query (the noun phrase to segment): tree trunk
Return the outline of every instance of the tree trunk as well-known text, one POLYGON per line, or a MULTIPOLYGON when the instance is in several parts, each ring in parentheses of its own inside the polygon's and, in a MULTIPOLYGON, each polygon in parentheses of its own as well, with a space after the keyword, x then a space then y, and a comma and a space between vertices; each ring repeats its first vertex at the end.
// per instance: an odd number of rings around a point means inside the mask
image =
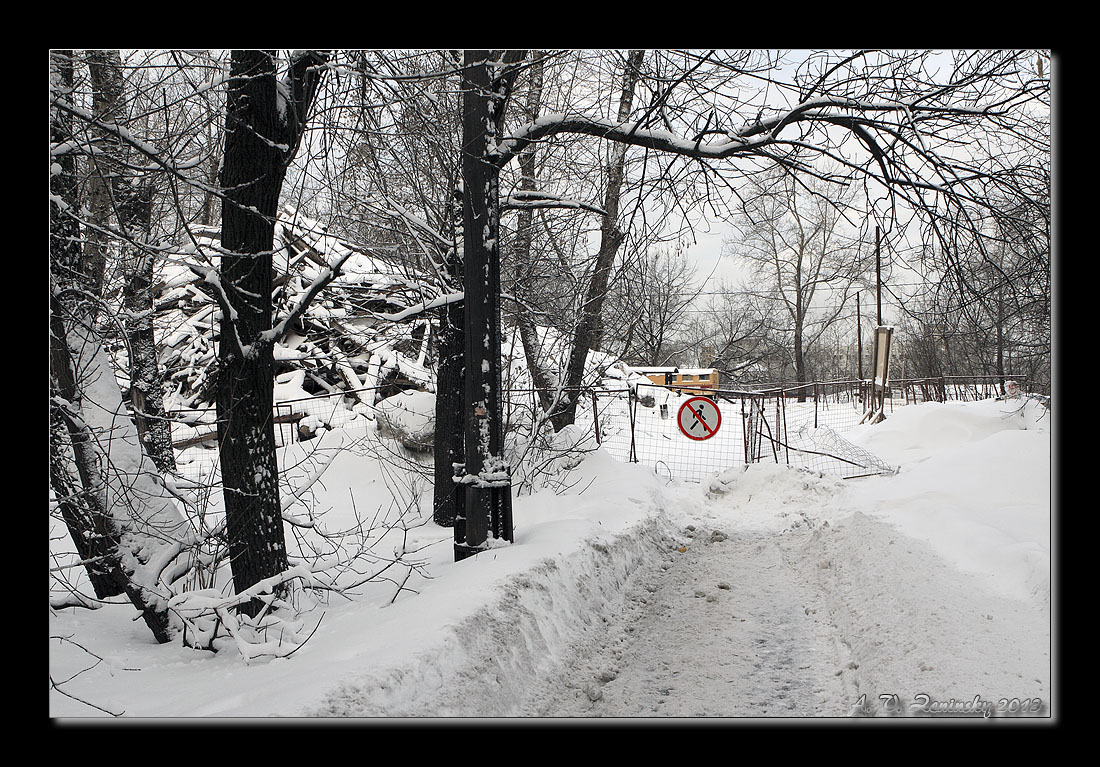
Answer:
MULTIPOLYGON (((608 183, 603 208, 606 214, 601 226, 601 240, 589 288, 580 312, 566 372, 565 397, 564 407, 553 416, 552 423, 557 432, 574 421, 589 350, 598 347, 600 317, 614 260, 625 235, 618 228, 619 201, 625 170, 626 144, 616 142, 612 146, 608 174, 608 183)), ((620 123, 626 122, 630 115, 636 83, 644 54, 644 50, 631 50, 623 76, 623 86, 619 102, 618 119, 620 123)))
MULTIPOLYGON (((803 329, 802 312, 799 308, 795 323, 793 344, 794 348, 794 357, 796 385, 800 385, 806 382, 806 375, 805 354, 803 346, 803 329)), ((799 393, 798 402, 804 402, 806 397, 800 388, 799 393)))
MULTIPOLYGON (((229 551, 235 587, 238 593, 288 568, 280 502, 273 416, 272 260, 275 218, 285 172, 301 138, 302 124, 315 92, 318 76, 310 73, 308 61, 292 64, 291 81, 280 93, 274 55, 270 51, 245 50, 232 53, 227 105, 225 158, 221 184, 227 195, 222 208, 222 254, 219 280, 225 305, 220 325, 217 418, 229 551)), ((240 609, 253 617, 262 607, 260 600, 252 600, 240 609)))
MULTIPOLYGON (((465 540, 464 531, 456 527, 456 521, 465 516, 461 510, 464 499, 455 482, 456 470, 464 464, 464 433, 463 406, 465 373, 464 368, 465 343, 463 322, 464 308, 461 303, 451 303, 439 309, 438 364, 436 387, 436 431, 434 443, 433 521, 440 526, 455 527, 455 539, 458 544, 465 540)), ((452 250, 445 262, 449 278, 458 286, 463 282, 461 259, 456 250, 452 250)))
POLYGON ((172 639, 166 596, 159 588, 160 569, 167 566, 183 546, 188 529, 169 498, 164 498, 160 487, 148 481, 134 430, 127 417, 105 355, 91 326, 78 321, 65 330, 61 342, 52 342, 52 364, 56 382, 56 416, 66 424, 80 481, 79 502, 73 495, 63 500, 62 513, 88 569, 98 597, 125 593, 140 613, 159 644, 172 639), (90 396, 87 408, 75 374, 77 354, 95 392, 90 396), (166 549, 176 549, 173 556, 161 556, 166 549), (109 440, 110 455, 101 444, 109 440))
MULTIPOLYGON (((142 444, 158 468, 164 473, 176 469, 170 426, 163 408, 162 381, 158 365, 153 326, 153 258, 141 250, 149 235, 152 211, 152 188, 147 184, 124 176, 129 152, 124 149, 116 133, 98 128, 99 151, 94 155, 89 188, 89 205, 93 224, 86 243, 85 265, 95 289, 101 290, 108 257, 108 233, 114 220, 122 237, 118 244, 123 283, 124 324, 129 362, 131 404, 142 444)), ((118 50, 93 50, 86 53, 93 91, 93 114, 105 124, 121 124, 124 116, 124 82, 121 57, 118 50)))
MULTIPOLYGON (((556 377, 546 368, 536 327, 529 314, 519 307, 516 318, 527 364, 542 411, 548 413, 553 404, 554 393, 557 383, 556 377)), ((535 271, 532 255, 534 216, 532 209, 524 207, 517 216, 517 232, 515 242, 515 258, 520 278, 529 286, 534 278, 535 271)), ((539 52, 535 52, 529 72, 530 82, 524 118, 529 122, 533 122, 539 117, 542 89, 543 59, 539 52)), ((521 175, 519 188, 523 191, 536 191, 537 187, 535 176, 537 166, 535 152, 537 144, 533 144, 518 157, 521 175)))
MULTIPOLYGON (((109 223, 119 206, 118 192, 122 169, 120 161, 120 142, 117 134, 103 129, 94 128, 98 144, 97 151, 91 157, 86 192, 86 201, 91 221, 95 224, 86 233, 84 260, 84 272, 88 275, 93 291, 98 294, 102 292, 108 259, 109 223)), ((123 85, 121 57, 117 50, 90 50, 86 53, 92 91, 92 111, 96 119, 107 124, 118 124, 122 121, 123 111, 122 89, 123 85)))
MULTIPOLYGON (((52 490, 78 554, 86 562, 85 568, 96 597, 102 599, 123 593, 123 586, 113 575, 109 558, 117 548, 117 540, 110 531, 105 509, 95 506, 96 494, 84 491, 91 481, 86 472, 73 479, 68 466, 85 467, 89 462, 80 458, 85 446, 82 434, 74 439, 68 430, 64 407, 78 398, 77 382, 67 344, 66 320, 69 310, 60 298, 65 290, 79 291, 90 286, 83 270, 80 228, 77 217, 70 213, 78 209, 75 156, 71 151, 55 157, 50 182, 50 258, 51 280, 50 315, 50 360, 51 386, 50 477, 52 490)), ((73 51, 64 50, 53 53, 53 88, 59 97, 70 99, 74 85, 73 51)), ((59 147, 72 139, 72 118, 58 109, 51 118, 51 141, 59 147)))
POLYGON ((1005 382, 1006 378, 1005 359, 1005 341, 1004 326, 1005 322, 1004 301, 1002 289, 998 289, 996 299, 995 327, 996 333, 996 373, 1001 396, 1006 395, 1005 382))
POLYGON ((118 541, 109 524, 107 512, 99 502, 99 494, 89 491, 98 476, 87 469, 95 463, 86 456, 92 436, 78 429, 80 421, 72 416, 77 412, 78 391, 66 340, 67 336, 61 302, 55 297, 51 297, 51 333, 50 474, 51 488, 78 555, 82 560, 95 596, 103 599, 123 593, 124 585, 115 577, 118 541), (73 478, 70 466, 78 468, 78 476, 73 478), (69 429, 70 425, 76 426, 75 433, 69 429))
POLYGON ((130 398, 138 432, 146 452, 162 473, 172 473, 176 467, 170 422, 163 403, 162 375, 159 368, 153 321, 154 317, 152 288, 153 278, 153 259, 149 254, 131 253, 124 263, 123 305, 126 312, 124 323, 129 354, 130 398))
MULTIPOLYGON (((63 518, 99 599, 125 593, 139 610, 158 643, 169 641, 172 634, 164 596, 158 590, 160 571, 173 557, 164 548, 178 548, 187 527, 171 502, 160 497, 160 487, 150 482, 136 438, 122 407, 121 396, 94 327, 99 282, 87 274, 76 212, 79 208, 74 157, 70 150, 55 157, 51 166, 50 239, 50 370, 51 384, 50 483, 63 518), (75 467, 76 480, 68 467, 75 467)), ((59 102, 70 101, 73 88, 72 52, 55 52, 50 90, 59 102)), ((58 148, 69 144, 74 136, 68 112, 57 108, 51 116, 51 143, 58 148)))

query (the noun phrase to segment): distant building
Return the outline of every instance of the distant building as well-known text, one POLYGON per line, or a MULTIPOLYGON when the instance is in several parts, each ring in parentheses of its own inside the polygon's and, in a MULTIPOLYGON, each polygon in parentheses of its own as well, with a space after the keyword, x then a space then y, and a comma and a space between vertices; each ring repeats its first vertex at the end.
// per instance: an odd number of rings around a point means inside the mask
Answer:
POLYGON ((645 367, 636 367, 632 366, 632 370, 646 377, 655 384, 678 390, 683 393, 692 395, 705 394, 719 387, 719 374, 717 369, 711 368, 645 367))

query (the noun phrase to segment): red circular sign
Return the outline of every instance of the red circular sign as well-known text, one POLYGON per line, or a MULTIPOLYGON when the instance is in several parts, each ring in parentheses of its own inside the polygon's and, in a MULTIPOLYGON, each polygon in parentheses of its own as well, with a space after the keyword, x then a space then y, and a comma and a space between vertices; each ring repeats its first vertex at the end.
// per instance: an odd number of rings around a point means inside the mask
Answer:
POLYGON ((718 430, 721 423, 721 414, 715 402, 704 396, 696 396, 685 401, 680 407, 677 417, 678 425, 682 433, 689 438, 695 440, 706 440, 713 436, 718 430))

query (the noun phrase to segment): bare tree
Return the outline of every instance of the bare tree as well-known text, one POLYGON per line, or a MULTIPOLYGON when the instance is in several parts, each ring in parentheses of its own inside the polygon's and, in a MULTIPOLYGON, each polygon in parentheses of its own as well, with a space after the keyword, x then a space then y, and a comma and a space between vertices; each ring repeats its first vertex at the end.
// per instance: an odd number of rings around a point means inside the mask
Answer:
MULTIPOLYGON (((362 66, 340 69, 341 78, 359 90, 334 90, 326 109, 351 102, 354 143, 340 144, 328 130, 309 142, 308 163, 291 164, 303 139, 304 118, 321 80, 318 56, 294 55, 281 88, 273 54, 256 50, 233 55, 223 165, 214 133, 178 144, 159 110, 145 109, 147 125, 165 126, 163 138, 150 128, 144 138, 61 98, 53 100, 60 114, 75 116, 125 145, 166 180, 182 227, 213 217, 209 201, 221 200, 223 221, 221 269, 203 270, 204 283, 221 304, 219 415, 234 565, 242 574, 238 589, 246 592, 260 575, 283 568, 274 448, 270 433, 271 344, 302 309, 298 304, 281 323, 271 318, 271 231, 286 173, 295 173, 306 189, 314 162, 327 155, 346 160, 352 204, 340 210, 348 230, 359 227, 440 275, 422 305, 447 311, 449 344, 458 337, 457 293, 463 293, 465 402, 448 410, 465 421, 461 458, 436 462, 462 465, 467 522, 474 518, 474 547, 483 531, 507 538, 508 471, 500 442, 500 305, 501 213, 515 199, 531 203, 531 165, 569 148, 609 147, 605 169, 570 179, 565 165, 536 175, 543 199, 573 197, 601 209, 594 269, 579 277, 580 248, 557 236, 527 248, 521 238, 550 226, 541 213, 520 218, 517 254, 540 252, 559 261, 564 283, 580 289, 579 313, 562 323, 572 336, 570 360, 559 383, 572 384, 591 349, 602 348, 603 309, 618 255, 650 225, 650 199, 690 216, 705 208, 712 216, 751 191, 746 182, 773 167, 810 189, 818 178, 832 189, 857 189, 859 208, 899 233, 915 231, 911 219, 925 224, 941 273, 973 294, 984 289, 960 253, 973 252, 992 264, 999 264, 991 235, 1024 218, 1001 204, 1007 196, 1043 218, 1037 188, 1021 182, 1018 161, 992 150, 1001 139, 1049 154, 1049 133, 1040 116, 1049 106, 1049 78, 1034 72, 1032 51, 961 51, 947 57, 900 51, 813 52, 783 66, 770 52, 668 50, 595 58, 599 87, 575 87, 545 79, 538 99, 535 60, 521 51, 356 54, 362 66), (418 89, 425 102, 456 103, 453 87, 429 93, 426 85, 460 81, 463 103, 453 114, 465 119, 467 136, 420 118, 432 112, 409 100, 418 89), (643 164, 651 198, 638 193, 624 217, 623 195, 632 158, 643 164), (513 89, 530 74, 526 112, 509 128, 513 89), (248 560, 248 541, 262 541, 277 553, 254 564, 248 560), (458 188, 467 211, 459 229, 446 209, 458 188), (502 192, 500 177, 517 157, 521 181, 502 192), (368 195, 358 185, 363 165, 376 168, 368 195), (431 139, 404 146, 397 137, 433 134, 431 139), (221 185, 210 184, 210 169, 221 167, 221 185), (366 215, 385 209, 385 223, 366 215)), ((78 217, 58 215, 52 223, 57 281, 88 278, 80 253, 65 246, 78 217)), ((80 209, 67 203, 71 137, 53 140, 55 213, 80 209)), ((180 100, 207 116, 202 100, 222 91, 225 80, 214 66, 209 79, 180 83, 201 97, 180 100)), ((437 496, 452 495, 453 479, 437 477, 437 496)), ((583 52, 546 52, 545 61, 588 56, 583 52)), ((591 220, 568 222, 579 244, 591 220)), ((55 424, 65 422, 64 397, 55 398, 55 424)), ((336 185, 312 183, 318 201, 336 185)), ((70 449, 58 438, 56 456, 70 449)), ((567 409, 555 426, 573 419, 567 409)))
POLYGON ((620 279, 620 290, 626 294, 623 299, 621 309, 626 315, 625 321, 626 327, 623 343, 623 356, 628 362, 651 366, 664 365, 681 350, 673 343, 688 325, 687 309, 697 297, 694 266, 690 264, 683 253, 658 249, 635 260, 620 279))
MULTIPOLYGON (((619 207, 626 162, 626 144, 617 142, 614 146, 608 163, 607 182, 602 207, 605 212, 601 225, 599 248, 575 330, 565 374, 566 399, 562 410, 554 415, 552 421, 557 430, 574 422, 588 351, 599 346, 598 329, 602 309, 614 260, 625 235, 619 227, 619 207)), ((617 116, 619 124, 627 122, 633 109, 634 95, 644 54, 644 50, 632 50, 624 64, 617 116)))
MULTIPOLYGON (((277 80, 277 61, 272 51, 249 50, 233 52, 230 72, 225 157, 220 185, 226 190, 222 208, 222 250, 220 270, 205 272, 205 280, 215 289, 221 308, 217 409, 219 445, 230 559, 236 591, 241 594, 262 580, 280 575, 288 568, 280 501, 273 418, 273 346, 304 305, 272 327, 272 265, 275 219, 286 169, 299 144, 323 69, 324 56, 312 52, 297 54, 291 59, 284 83, 277 80)), ((254 598, 241 609, 254 616, 263 605, 254 598)), ((334 264, 326 276, 330 281, 339 266, 334 264)), ((306 296, 311 301, 321 285, 306 296)))
POLYGON ((86 53, 92 89, 92 112, 97 122, 91 130, 99 146, 89 159, 90 170, 87 184, 91 225, 86 245, 91 254, 88 267, 93 281, 102 293, 109 262, 118 264, 122 279, 122 316, 129 376, 129 396, 137 427, 147 453, 163 473, 175 468, 170 425, 163 406, 162 376, 158 364, 153 323, 154 311, 152 291, 154 280, 155 252, 150 248, 153 196, 152 181, 135 171, 130 158, 134 151, 120 140, 117 127, 129 124, 126 108, 128 102, 121 54, 116 50, 96 50, 86 53))
MULTIPOLYGON (((74 58, 70 50, 51 53, 51 189, 50 312, 51 411, 50 474, 52 494, 99 598, 125 593, 138 610, 158 642, 168 642, 173 634, 168 608, 168 586, 180 573, 173 565, 191 543, 188 527, 146 457, 125 408, 104 348, 97 321, 103 301, 100 295, 105 261, 102 239, 93 238, 81 248, 82 213, 76 176, 78 155, 93 152, 95 141, 82 138, 73 130, 74 114, 90 122, 98 120, 74 103, 74 58)), ((105 226, 102 211, 89 225, 102 231, 105 226)), ((110 198, 110 184, 96 191, 110 198)), ((110 174, 93 164, 100 176, 110 174)))
MULTIPOLYGON (((505 134, 501 132, 500 84, 508 82, 515 69, 494 67, 495 79, 489 77, 487 53, 468 58, 466 90, 464 114, 470 125, 482 125, 463 142, 474 150, 465 193, 482 211, 466 223, 467 319, 496 313, 491 297, 481 298, 481 308, 471 307, 470 269, 489 263, 487 289, 492 292, 499 203, 498 175, 484 165, 502 168, 534 143, 565 134, 587 135, 681 157, 698 165, 700 182, 723 184, 737 193, 736 181, 778 165, 798 179, 820 178, 836 188, 858 186, 864 193, 866 207, 878 207, 900 227, 908 216, 925 221, 938 241, 951 245, 972 232, 969 205, 996 215, 989 193, 1014 183, 1006 168, 970 165, 958 158, 958 146, 1017 132, 1031 106, 1042 109, 1049 94, 1049 81, 1022 78, 1019 65, 1031 54, 1011 51, 959 52, 944 77, 935 70, 931 52, 812 53, 788 79, 774 73, 762 79, 754 97, 746 100, 739 90, 754 73, 747 73, 741 57, 717 51, 677 53, 683 67, 672 77, 667 70, 641 120, 628 120, 636 72, 628 67, 623 85, 618 119, 601 119, 578 110, 532 121, 505 134)), ((490 359, 467 355, 468 454, 497 455, 481 440, 471 445, 470 435, 497 433, 499 415, 487 406, 500 393, 490 359), (471 378, 470 359, 486 361, 487 376, 471 378)), ((499 349, 491 319, 488 327, 466 325, 468 343, 489 339, 483 353, 499 349)), ((580 369, 593 341, 580 336, 575 342, 569 370, 580 369)), ((602 276, 597 276, 585 308, 597 309, 602 301, 602 276)), ((621 239, 610 222, 605 243, 617 246, 621 239)), ((467 508, 468 518, 480 517, 483 510, 467 508)))
POLYGON ((838 319, 852 288, 866 271, 859 249, 844 228, 845 216, 850 215, 851 193, 842 188, 829 190, 813 180, 801 180, 781 168, 763 174, 755 179, 738 218, 739 230, 726 242, 727 253, 750 264, 754 290, 763 298, 777 301, 785 316, 785 331, 789 333, 795 380, 800 383, 810 381, 813 375, 807 368, 807 352, 838 319), (823 297, 828 303, 828 309, 814 309, 823 297))

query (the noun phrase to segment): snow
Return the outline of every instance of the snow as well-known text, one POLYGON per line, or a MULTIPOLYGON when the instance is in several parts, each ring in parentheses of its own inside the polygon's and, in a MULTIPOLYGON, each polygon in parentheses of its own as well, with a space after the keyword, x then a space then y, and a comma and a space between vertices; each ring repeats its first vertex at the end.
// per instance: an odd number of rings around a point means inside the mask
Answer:
MULTIPOLYGON (((555 467, 553 477, 514 498, 515 540, 454 563, 451 531, 431 523, 429 477, 388 442, 372 428, 334 431, 280 453, 294 486, 308 485, 309 516, 334 531, 361 517, 389 530, 376 541, 378 577, 352 588, 346 596, 301 597, 306 638, 288 658, 246 657, 227 645, 217 653, 155 643, 126 604, 49 611, 50 716, 151 718, 358 717, 618 717, 839 718, 955 711, 969 720, 1002 721, 1056 721, 1058 694, 1053 666, 1051 417, 1037 402, 1018 400, 900 406, 879 424, 853 427, 844 436, 900 470, 893 474, 847 480, 782 465, 760 464, 713 473, 701 482, 669 481, 646 465, 621 463, 601 448, 555 467), (401 550, 413 566, 387 569, 383 559, 401 550), (318 479, 315 466, 331 461, 318 479)), ((50 546, 63 550, 67 542, 54 530, 50 546)))

